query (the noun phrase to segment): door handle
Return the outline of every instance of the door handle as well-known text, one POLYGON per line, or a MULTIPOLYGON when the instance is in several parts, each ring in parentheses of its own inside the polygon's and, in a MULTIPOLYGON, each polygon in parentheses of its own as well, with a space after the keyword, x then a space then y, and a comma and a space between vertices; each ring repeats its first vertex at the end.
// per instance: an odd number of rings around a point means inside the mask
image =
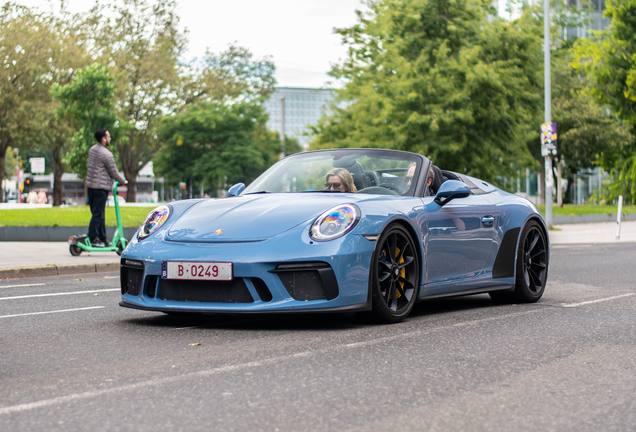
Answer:
POLYGON ((494 217, 490 216, 485 216, 481 218, 481 220, 482 224, 486 227, 493 227, 494 223, 494 217))

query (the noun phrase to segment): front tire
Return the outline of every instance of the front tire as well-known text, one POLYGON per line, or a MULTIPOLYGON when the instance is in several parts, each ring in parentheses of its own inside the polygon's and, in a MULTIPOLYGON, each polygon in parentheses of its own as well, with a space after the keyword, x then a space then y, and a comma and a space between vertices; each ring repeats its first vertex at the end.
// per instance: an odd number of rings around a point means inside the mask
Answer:
POLYGON ((383 323, 397 323, 405 319, 411 311, 416 301, 419 284, 419 261, 415 243, 406 229, 399 224, 391 224, 381 235, 373 255, 370 272, 370 287, 372 299, 372 314, 377 321, 383 323))
POLYGON ((120 239, 121 240, 117 240, 116 247, 116 252, 118 256, 121 256, 122 253, 125 248, 124 242, 120 239))
POLYGON ((517 248, 516 272, 515 287, 514 292, 489 292, 492 299, 498 302, 505 303, 532 303, 538 301, 542 296, 544 292, 546 284, 548 271, 548 254, 546 237, 543 231, 537 222, 531 221, 524 228, 521 234, 517 248))

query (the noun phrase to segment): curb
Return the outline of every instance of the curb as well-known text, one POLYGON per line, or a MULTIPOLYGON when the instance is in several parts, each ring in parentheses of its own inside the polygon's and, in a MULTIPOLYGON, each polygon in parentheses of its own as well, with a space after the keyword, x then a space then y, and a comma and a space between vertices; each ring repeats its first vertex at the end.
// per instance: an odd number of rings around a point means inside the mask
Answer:
POLYGON ((29 267, 6 269, 0 269, 0 279, 16 279, 36 277, 43 277, 90 273, 119 272, 120 268, 120 263, 95 263, 93 264, 67 265, 51 265, 35 267, 29 267))

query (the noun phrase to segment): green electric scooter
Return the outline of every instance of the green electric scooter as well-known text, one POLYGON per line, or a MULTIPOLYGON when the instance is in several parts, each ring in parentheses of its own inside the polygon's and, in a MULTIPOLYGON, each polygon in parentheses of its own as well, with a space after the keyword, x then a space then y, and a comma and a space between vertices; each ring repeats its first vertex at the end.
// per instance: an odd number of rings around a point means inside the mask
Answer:
POLYGON ((90 240, 86 234, 71 236, 68 240, 70 253, 74 256, 79 256, 83 251, 92 252, 116 252, 120 257, 127 244, 127 241, 124 237, 119 205, 117 198, 118 196, 118 183, 116 180, 113 184, 113 193, 117 224, 116 230, 112 240, 111 246, 107 247, 95 247, 91 245, 90 240))

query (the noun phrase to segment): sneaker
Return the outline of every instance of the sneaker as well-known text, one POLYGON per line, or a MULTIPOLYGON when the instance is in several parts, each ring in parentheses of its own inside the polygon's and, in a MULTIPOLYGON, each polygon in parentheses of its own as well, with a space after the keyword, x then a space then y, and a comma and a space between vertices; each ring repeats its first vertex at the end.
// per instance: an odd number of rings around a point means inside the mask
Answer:
POLYGON ((105 247, 109 247, 111 246, 111 242, 107 240, 103 240, 103 242, 105 246, 105 247))
POLYGON ((91 240, 91 246, 94 247, 105 247, 105 243, 98 239, 93 239, 95 240, 91 240))

